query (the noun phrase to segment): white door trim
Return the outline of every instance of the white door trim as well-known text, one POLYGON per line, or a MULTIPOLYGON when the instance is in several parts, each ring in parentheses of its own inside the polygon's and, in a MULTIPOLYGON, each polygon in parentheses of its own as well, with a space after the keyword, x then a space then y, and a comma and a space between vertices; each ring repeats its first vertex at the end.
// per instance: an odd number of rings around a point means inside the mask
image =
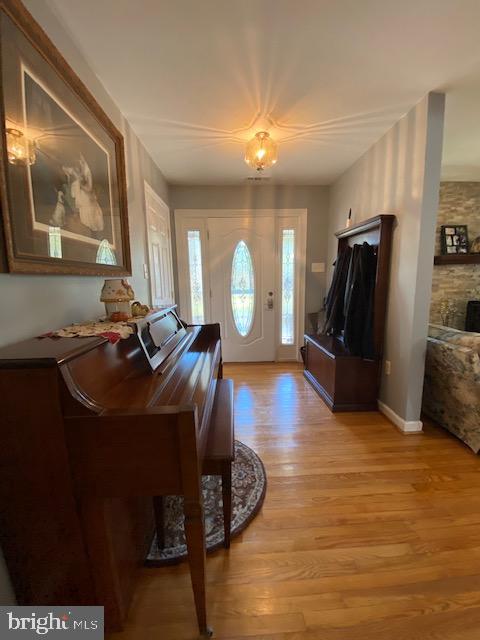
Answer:
POLYGON ((148 216, 148 210, 149 208, 148 200, 149 198, 165 210, 166 214, 165 218, 167 223, 168 231, 169 260, 171 279, 170 285, 171 287, 171 293, 169 303, 174 304, 175 300, 173 273, 172 239, 170 217, 170 208, 145 179, 144 181, 144 195, 145 217, 145 224, 147 248, 146 256, 148 261, 148 271, 149 289, 150 303, 153 307, 153 290, 152 267, 151 244, 150 232, 148 216))
POLYGON ((188 320, 190 313, 189 278, 188 255, 186 237, 187 230, 196 229, 200 231, 202 250, 203 282, 205 322, 211 322, 208 242, 207 241, 207 218, 256 217, 274 217, 276 221, 276 263, 277 301, 276 308, 277 318, 276 325, 277 329, 276 342, 276 360, 283 360, 300 359, 299 348, 303 343, 303 337, 305 330, 305 301, 307 208, 292 209, 247 209, 178 209, 174 210, 179 288, 179 310, 188 320), (280 344, 280 337, 279 332, 281 317, 280 295, 278 285, 280 281, 281 274, 279 270, 280 262, 279 230, 282 218, 297 219, 296 230, 297 234, 296 249, 297 288, 298 292, 296 305, 296 353, 293 354, 292 349, 280 344))

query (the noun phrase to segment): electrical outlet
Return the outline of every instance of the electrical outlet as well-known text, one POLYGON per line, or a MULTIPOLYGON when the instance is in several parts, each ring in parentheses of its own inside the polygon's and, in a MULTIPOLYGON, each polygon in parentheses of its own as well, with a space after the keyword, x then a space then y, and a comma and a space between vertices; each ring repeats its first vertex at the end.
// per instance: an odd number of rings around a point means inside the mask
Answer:
POLYGON ((148 264, 143 264, 143 268, 144 278, 147 279, 149 278, 148 264))
POLYGON ((311 269, 312 273, 324 273, 325 271, 325 263, 321 262, 319 263, 312 263, 311 265, 311 269))
POLYGON ((387 360, 385 360, 384 367, 384 372, 387 376, 391 374, 391 361, 387 360))

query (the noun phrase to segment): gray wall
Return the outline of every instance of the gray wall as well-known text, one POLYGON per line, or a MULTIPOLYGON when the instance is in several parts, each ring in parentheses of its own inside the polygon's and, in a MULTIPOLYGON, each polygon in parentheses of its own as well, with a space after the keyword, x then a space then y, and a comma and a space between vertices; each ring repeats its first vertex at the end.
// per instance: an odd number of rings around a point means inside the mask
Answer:
POLYGON ((387 320, 385 359, 391 360, 391 376, 382 376, 381 400, 401 418, 408 421, 418 421, 420 416, 433 263, 436 218, 440 178, 441 154, 443 135, 444 95, 431 93, 393 127, 361 158, 331 186, 329 249, 330 263, 336 251, 335 230, 343 228, 349 208, 353 209, 353 221, 357 222, 381 213, 394 213, 397 217, 392 251, 390 289, 387 320))
MULTIPOLYGON (((105 307, 98 300, 103 279, 95 277, 47 276, 32 276, 0 274, 0 291, 2 302, 0 308, 1 344, 5 344, 61 327, 73 321, 97 317, 105 307)), ((148 301, 148 284, 143 275, 143 265, 146 261, 146 235, 144 209, 143 181, 146 180, 168 203, 168 187, 162 175, 134 134, 120 112, 85 61, 63 27, 52 13, 45 0, 26 0, 25 4, 90 90, 125 138, 126 152, 130 236, 132 253, 133 273, 131 280, 138 299, 148 301)), ((2 558, 0 553, 0 605, 13 602, 13 595, 2 558)))
POLYGON ((328 212, 328 187, 318 186, 247 185, 243 186, 170 186, 170 209, 276 209, 303 208, 307 209, 306 290, 306 313, 318 311, 325 294, 326 274, 311 272, 311 262, 327 262, 328 212))

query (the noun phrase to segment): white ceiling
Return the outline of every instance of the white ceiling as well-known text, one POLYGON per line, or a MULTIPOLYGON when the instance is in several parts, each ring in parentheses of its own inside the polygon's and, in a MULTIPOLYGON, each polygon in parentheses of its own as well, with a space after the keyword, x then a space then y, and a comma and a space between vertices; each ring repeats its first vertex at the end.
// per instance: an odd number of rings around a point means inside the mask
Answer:
POLYGON ((445 90, 457 99, 448 112, 445 164, 461 174, 461 166, 480 166, 480 93, 480 0, 49 0, 50 4, 169 181, 184 184, 236 184, 255 173, 243 162, 244 143, 259 129, 268 126, 273 137, 280 141, 278 164, 269 172, 274 181, 299 184, 328 184, 352 164, 383 133, 430 90, 445 90), (466 123, 479 129, 476 138, 466 128, 466 123))
POLYGON ((480 181, 480 72, 477 71, 459 80, 447 95, 445 119, 445 126, 442 171, 442 180, 480 181))

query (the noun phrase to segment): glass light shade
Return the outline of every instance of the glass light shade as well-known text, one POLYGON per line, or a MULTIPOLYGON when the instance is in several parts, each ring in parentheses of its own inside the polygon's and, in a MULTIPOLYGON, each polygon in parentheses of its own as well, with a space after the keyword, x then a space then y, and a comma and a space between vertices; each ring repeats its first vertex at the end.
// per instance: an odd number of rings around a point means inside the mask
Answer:
POLYGON ((35 148, 35 143, 27 138, 20 130, 13 128, 6 128, 7 154, 8 162, 15 165, 33 165, 36 159, 35 148))
POLYGON ((266 168, 270 167, 276 163, 278 158, 277 145, 272 139, 268 132, 262 131, 257 133, 253 139, 249 141, 246 147, 245 158, 245 162, 250 166, 254 168, 258 171, 262 171, 266 168))

